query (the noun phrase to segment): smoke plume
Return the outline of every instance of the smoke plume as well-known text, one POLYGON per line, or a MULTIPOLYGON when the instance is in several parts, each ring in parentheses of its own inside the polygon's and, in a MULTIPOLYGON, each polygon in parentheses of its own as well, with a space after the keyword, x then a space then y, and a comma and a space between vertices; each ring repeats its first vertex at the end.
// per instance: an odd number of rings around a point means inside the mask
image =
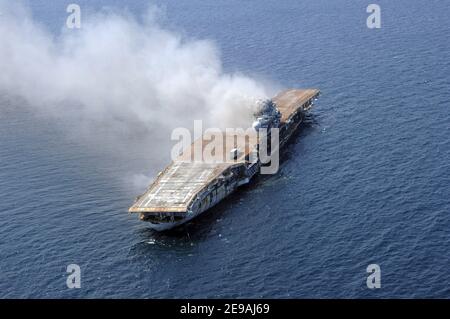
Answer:
POLYGON ((22 6, 0 0, 0 93, 21 97, 36 112, 65 119, 76 124, 79 132, 85 132, 93 141, 107 137, 114 141, 134 141, 154 152, 163 151, 169 156, 171 130, 176 127, 192 127, 194 119, 202 119, 207 127, 248 127, 251 122, 255 98, 268 98, 273 92, 267 87, 251 78, 238 74, 229 74, 223 71, 218 50, 212 42, 205 40, 193 40, 161 27, 152 11, 138 21, 132 15, 108 11, 88 17, 83 16, 82 28, 76 30, 64 29, 57 35, 50 32, 32 17, 31 13, 22 6))

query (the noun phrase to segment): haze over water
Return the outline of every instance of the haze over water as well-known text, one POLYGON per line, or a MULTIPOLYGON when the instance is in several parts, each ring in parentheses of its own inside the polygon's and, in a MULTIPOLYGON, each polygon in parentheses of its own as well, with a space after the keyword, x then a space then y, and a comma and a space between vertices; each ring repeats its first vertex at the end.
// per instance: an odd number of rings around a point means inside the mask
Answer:
MULTIPOLYGON (((153 1, 162 12, 161 27, 188 39, 214 41, 226 75, 238 73, 270 88, 317 87, 323 92, 306 125, 293 139, 282 156, 280 170, 277 175, 260 177, 187 226, 171 233, 155 233, 127 211, 133 200, 170 160, 170 129, 143 139, 138 132, 123 130, 123 139, 104 138, 117 127, 97 127, 96 134, 70 117, 31 111, 27 101, 8 92, 0 93, 0 297, 36 298, 109 297, 293 297, 308 298, 347 297, 450 297, 450 195, 449 191, 450 133, 450 6, 444 1, 378 1, 382 11, 382 28, 377 30, 367 29, 367 1, 303 1, 153 1), (366 287, 366 267, 373 262, 381 266, 382 289, 371 290, 366 287), (73 263, 80 265, 82 273, 81 289, 67 289, 66 284, 66 266, 73 263)), ((66 7, 71 2, 34 0, 28 2, 34 18, 58 38, 67 18, 66 7)), ((77 1, 86 17, 106 6, 124 8, 122 1, 77 1)), ((126 7, 129 13, 139 18, 149 5, 148 1, 132 1, 126 7)), ((123 124, 121 116, 132 106, 123 105, 111 118, 123 124)), ((193 114, 181 107, 178 111, 187 118, 193 114)))

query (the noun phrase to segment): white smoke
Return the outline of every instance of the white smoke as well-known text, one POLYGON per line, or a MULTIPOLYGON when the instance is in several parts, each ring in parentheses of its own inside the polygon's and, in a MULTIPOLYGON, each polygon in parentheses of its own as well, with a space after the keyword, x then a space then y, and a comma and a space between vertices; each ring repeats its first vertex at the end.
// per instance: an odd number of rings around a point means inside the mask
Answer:
POLYGON ((195 119, 203 119, 207 127, 246 127, 251 126, 254 100, 268 97, 273 92, 266 86, 249 77, 224 73, 217 49, 212 42, 187 39, 174 32, 163 29, 158 23, 154 14, 149 13, 141 23, 130 15, 110 12, 88 17, 83 15, 82 28, 78 30, 65 29, 60 35, 54 35, 33 19, 29 11, 22 6, 0 0, 0 92, 23 98, 32 109, 48 115, 69 120, 94 140, 104 135, 116 141, 139 142, 151 151, 164 150, 169 158, 170 130, 179 126, 191 128, 195 119))

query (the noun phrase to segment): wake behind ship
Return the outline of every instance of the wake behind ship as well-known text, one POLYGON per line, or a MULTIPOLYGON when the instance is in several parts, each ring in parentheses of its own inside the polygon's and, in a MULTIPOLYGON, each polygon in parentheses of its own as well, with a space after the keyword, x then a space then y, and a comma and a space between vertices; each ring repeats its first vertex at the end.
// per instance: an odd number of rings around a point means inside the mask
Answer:
MULTIPOLYGON (((158 231, 167 230, 185 223, 212 207, 234 191, 240 186, 249 182, 253 176, 260 173, 262 164, 259 156, 251 156, 259 153, 261 141, 257 135, 243 138, 236 138, 236 131, 233 135, 223 132, 223 147, 218 150, 223 158, 232 157, 232 161, 210 162, 192 160, 192 155, 196 149, 204 147, 210 140, 204 136, 196 141, 176 159, 160 173, 144 194, 138 197, 129 210, 130 213, 139 213, 140 219, 149 222, 150 227, 158 231)), ((282 92, 272 99, 268 101, 259 113, 254 124, 254 128, 279 128, 279 143, 280 149, 284 145, 303 121, 305 112, 309 110, 313 103, 320 93, 317 89, 293 89, 282 92)))

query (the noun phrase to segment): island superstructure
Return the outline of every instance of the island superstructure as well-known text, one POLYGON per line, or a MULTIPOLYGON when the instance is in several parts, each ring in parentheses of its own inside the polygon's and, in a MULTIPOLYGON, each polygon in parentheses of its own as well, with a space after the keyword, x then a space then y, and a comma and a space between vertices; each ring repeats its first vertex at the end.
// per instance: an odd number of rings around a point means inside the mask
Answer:
MULTIPOLYGON (((159 231, 170 229, 185 223, 213 206, 230 194, 240 186, 249 182, 251 178, 260 172, 262 163, 257 155, 260 145, 260 136, 253 135, 240 138, 235 134, 244 134, 222 132, 223 142, 223 147, 216 151, 219 158, 232 159, 216 162, 197 160, 193 157, 196 149, 201 149, 211 141, 204 136, 193 142, 190 149, 185 150, 160 173, 144 194, 138 197, 129 210, 130 213, 138 213, 141 220, 149 222, 150 227, 159 231)), ((290 89, 280 93, 265 103, 263 108, 256 116, 253 128, 258 129, 262 127, 279 129, 279 148, 284 145, 303 121, 305 112, 309 110, 320 91, 316 89, 290 89)))

